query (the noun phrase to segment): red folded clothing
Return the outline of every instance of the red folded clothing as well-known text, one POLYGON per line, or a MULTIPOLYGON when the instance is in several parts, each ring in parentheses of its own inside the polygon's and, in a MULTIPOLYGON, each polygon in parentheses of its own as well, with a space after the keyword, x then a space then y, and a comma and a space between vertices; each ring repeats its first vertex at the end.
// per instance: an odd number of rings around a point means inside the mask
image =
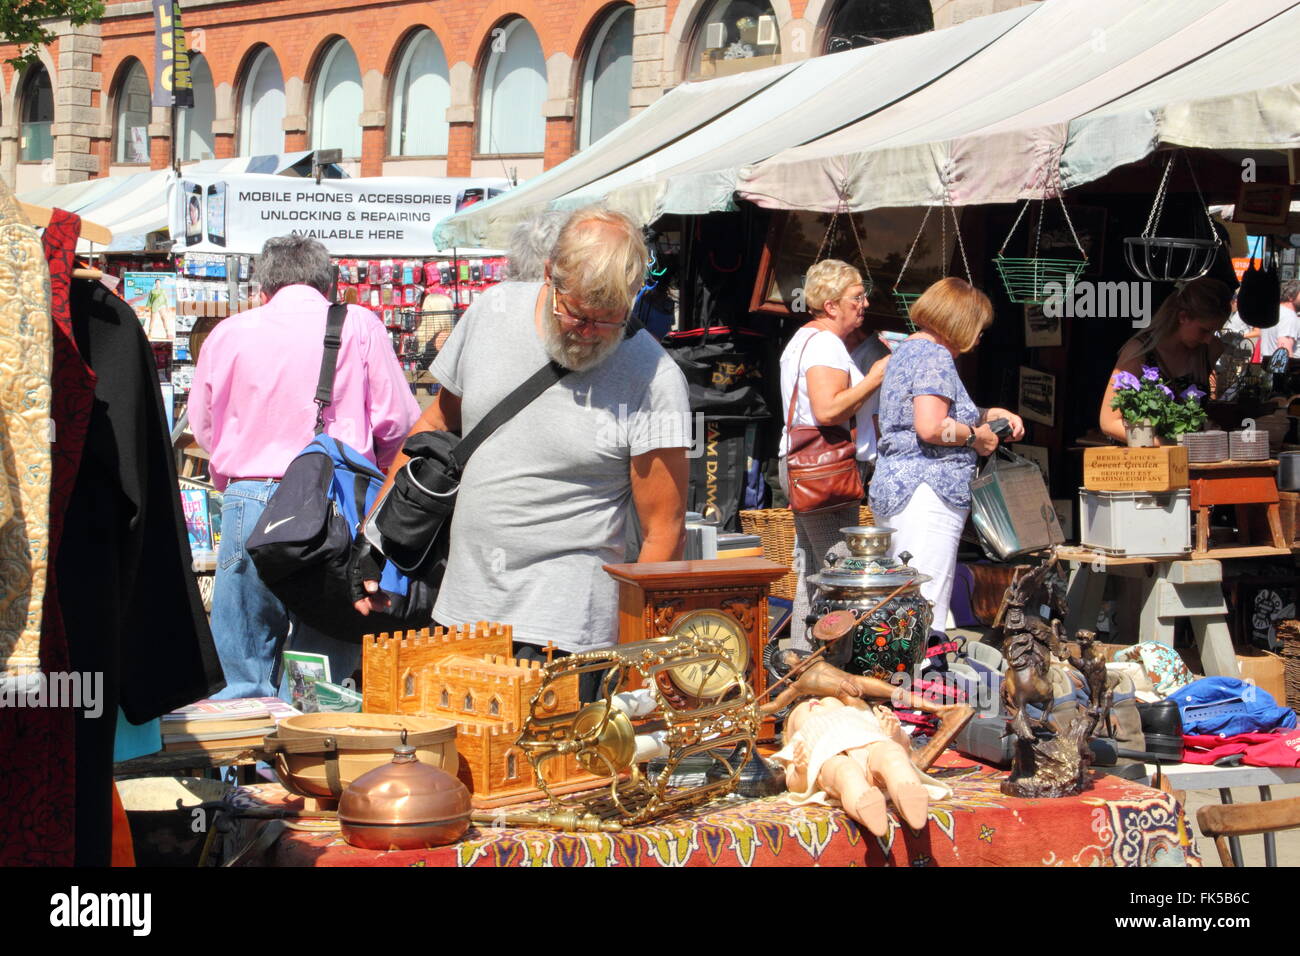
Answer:
POLYGON ((1213 764, 1224 757, 1236 754, 1244 755, 1242 761, 1245 765, 1267 767, 1289 767, 1300 766, 1300 730, 1288 730, 1271 733, 1248 733, 1229 736, 1205 735, 1184 735, 1184 762, 1199 764, 1213 764))

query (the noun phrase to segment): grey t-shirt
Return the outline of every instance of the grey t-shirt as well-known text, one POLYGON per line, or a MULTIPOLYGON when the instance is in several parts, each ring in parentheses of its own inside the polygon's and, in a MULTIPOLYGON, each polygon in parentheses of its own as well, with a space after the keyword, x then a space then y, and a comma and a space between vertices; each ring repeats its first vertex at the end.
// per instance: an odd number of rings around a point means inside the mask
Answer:
MULTIPOLYGON (((491 621, 512 625, 514 639, 573 652, 607 646, 617 639, 617 587, 601 565, 623 561, 626 522, 631 504, 631 457, 662 448, 690 446, 690 417, 685 377, 660 345, 645 331, 638 331, 595 369, 570 373, 505 424, 477 449, 465 469, 451 529, 449 562, 433 616, 446 625, 491 621)), ((538 283, 502 283, 478 298, 457 325, 430 369, 441 385, 462 398, 462 434, 467 434, 492 408, 548 361, 533 320, 538 283)))

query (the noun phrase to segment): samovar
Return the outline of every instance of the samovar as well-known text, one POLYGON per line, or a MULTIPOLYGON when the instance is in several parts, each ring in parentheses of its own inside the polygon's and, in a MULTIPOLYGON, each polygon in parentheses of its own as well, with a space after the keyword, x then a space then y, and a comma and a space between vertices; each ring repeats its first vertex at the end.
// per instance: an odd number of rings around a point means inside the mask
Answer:
MULTIPOLYGON (((932 604, 920 594, 920 585, 931 579, 908 565, 911 555, 904 551, 897 559, 890 555, 893 528, 876 526, 840 528, 849 552, 848 557, 828 556, 828 566, 808 578, 817 588, 811 605, 812 617, 821 619, 834 612, 851 617, 843 622, 852 629, 840 639, 849 642, 847 653, 832 653, 827 659, 837 660, 845 671, 888 680, 892 674, 906 672, 916 676, 928 643, 933 614, 932 604)), ((842 633, 845 628, 837 626, 834 630, 842 633)))

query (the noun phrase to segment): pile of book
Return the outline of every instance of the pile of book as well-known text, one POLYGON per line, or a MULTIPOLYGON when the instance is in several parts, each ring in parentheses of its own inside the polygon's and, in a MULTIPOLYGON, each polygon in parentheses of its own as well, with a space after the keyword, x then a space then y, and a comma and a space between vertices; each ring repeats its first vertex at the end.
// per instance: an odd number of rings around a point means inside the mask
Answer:
POLYGON ((274 732, 279 720, 297 715, 301 712, 280 699, 268 697, 230 700, 202 700, 167 714, 162 720, 163 752, 177 752, 197 750, 226 750, 260 746, 265 736, 274 732))

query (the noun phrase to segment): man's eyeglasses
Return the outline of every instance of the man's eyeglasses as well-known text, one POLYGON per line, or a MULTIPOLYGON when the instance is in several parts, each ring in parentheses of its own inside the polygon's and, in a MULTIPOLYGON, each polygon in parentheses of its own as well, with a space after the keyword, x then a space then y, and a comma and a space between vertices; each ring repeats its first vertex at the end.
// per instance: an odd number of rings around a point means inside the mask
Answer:
POLYGON ((614 329, 623 327, 626 321, 626 317, 616 321, 607 321, 597 320, 584 316, 577 316, 560 309, 558 305, 558 292, 552 287, 552 311, 554 316, 569 327, 577 327, 585 325, 590 325, 601 331, 614 329))

